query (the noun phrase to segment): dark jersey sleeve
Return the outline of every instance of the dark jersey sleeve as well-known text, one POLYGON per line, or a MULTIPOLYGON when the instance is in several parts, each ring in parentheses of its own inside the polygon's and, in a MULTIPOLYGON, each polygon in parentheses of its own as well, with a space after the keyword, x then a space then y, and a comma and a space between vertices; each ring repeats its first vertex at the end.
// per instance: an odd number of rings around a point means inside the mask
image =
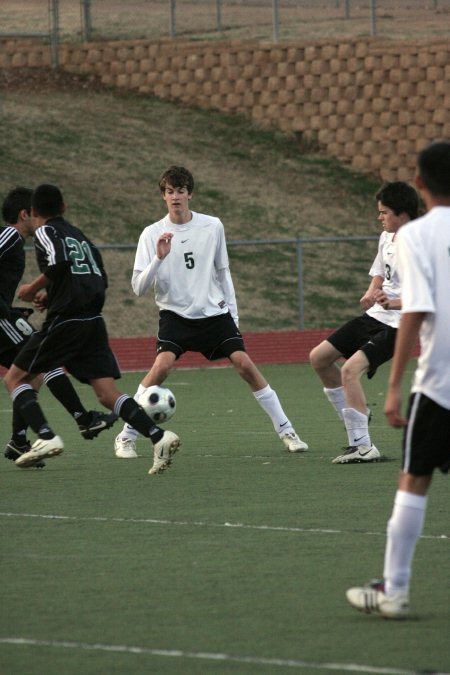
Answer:
POLYGON ((48 315, 56 313, 66 316, 86 315, 100 312, 104 304, 105 290, 105 275, 100 254, 83 232, 62 218, 58 218, 37 229, 35 243, 39 268, 48 278, 50 282, 48 288, 48 315))
POLYGON ((10 309, 19 283, 23 275, 25 267, 25 263, 24 240, 21 234, 12 226, 0 227, 0 318, 8 318, 10 309))

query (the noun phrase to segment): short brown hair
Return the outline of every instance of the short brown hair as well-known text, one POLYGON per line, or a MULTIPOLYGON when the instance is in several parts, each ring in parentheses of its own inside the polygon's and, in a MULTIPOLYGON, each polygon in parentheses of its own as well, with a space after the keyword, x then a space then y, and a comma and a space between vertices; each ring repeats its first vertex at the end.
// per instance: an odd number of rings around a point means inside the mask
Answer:
POLYGON ((194 180, 192 175, 189 170, 181 166, 172 165, 162 174, 159 180, 159 186, 161 193, 164 193, 167 186, 168 185, 175 188, 186 188, 189 194, 193 193, 194 185, 194 180))

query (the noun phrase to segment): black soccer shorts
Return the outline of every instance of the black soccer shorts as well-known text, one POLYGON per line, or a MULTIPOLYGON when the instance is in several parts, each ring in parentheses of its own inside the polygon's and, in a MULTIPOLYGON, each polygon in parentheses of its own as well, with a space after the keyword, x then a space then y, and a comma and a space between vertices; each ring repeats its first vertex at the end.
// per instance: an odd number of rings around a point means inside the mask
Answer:
POLYGON ((447 474, 450 469, 450 410, 442 407, 422 393, 412 393, 409 400, 408 413, 408 424, 404 431, 403 444, 403 458, 402 467, 403 471, 418 476, 431 475, 436 468, 447 474))
POLYGON ((33 334, 14 360, 15 365, 25 371, 32 373, 47 372, 62 366, 80 382, 87 383, 94 379, 110 377, 117 379, 121 377, 119 367, 114 354, 110 348, 105 324, 101 314, 89 317, 75 317, 65 318, 61 317, 45 322, 41 330, 33 334))
POLYGON ((201 353, 210 361, 229 357, 234 351, 245 351, 244 341, 230 313, 222 314, 202 319, 188 319, 168 310, 161 310, 160 315, 159 328, 156 348, 158 353, 165 351, 169 351, 175 354, 177 359, 185 352, 189 351, 201 353))
POLYGON ((394 352, 397 329, 382 323, 365 313, 347 322, 326 338, 347 360, 358 350, 363 351, 369 362, 369 368, 368 375, 369 379, 374 375, 378 367, 392 358, 394 352))

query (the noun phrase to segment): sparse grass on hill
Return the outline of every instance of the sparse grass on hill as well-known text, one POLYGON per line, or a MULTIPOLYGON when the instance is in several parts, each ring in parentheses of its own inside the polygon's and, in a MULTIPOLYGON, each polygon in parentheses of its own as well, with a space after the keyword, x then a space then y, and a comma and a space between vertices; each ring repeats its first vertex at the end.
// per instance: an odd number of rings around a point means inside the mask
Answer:
MULTIPOLYGON (((180 106, 153 98, 106 90, 94 81, 36 70, 2 74, 1 78, 0 196, 16 184, 35 185, 41 182, 55 182, 62 188, 68 207, 67 215, 98 243, 135 244, 143 227, 165 215, 157 184, 160 173, 171 163, 184 164, 193 172, 197 184, 191 208, 219 216, 224 223, 229 241, 348 235, 378 235, 379 229, 374 195, 380 182, 357 174, 302 142, 302 138, 259 128, 242 117, 180 106)), ((297 257, 294 244, 265 247, 229 247, 243 331, 298 328, 297 257)), ((358 300, 368 282, 367 271, 376 250, 376 242, 352 244, 307 244, 303 253, 306 327, 329 326, 358 311, 358 300)), ((135 299, 129 284, 134 252, 129 250, 106 254, 111 285, 105 314, 113 336, 147 334, 155 329, 155 315, 152 298, 135 299)))

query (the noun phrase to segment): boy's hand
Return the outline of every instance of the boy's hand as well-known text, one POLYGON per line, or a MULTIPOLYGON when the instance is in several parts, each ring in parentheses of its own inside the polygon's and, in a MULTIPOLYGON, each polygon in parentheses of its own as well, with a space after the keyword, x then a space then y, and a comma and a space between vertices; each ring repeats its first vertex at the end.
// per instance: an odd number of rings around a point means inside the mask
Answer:
POLYGON ((167 232, 164 233, 158 238, 156 250, 157 256, 159 260, 163 260, 169 253, 171 249, 171 240, 173 236, 173 233, 167 232))

